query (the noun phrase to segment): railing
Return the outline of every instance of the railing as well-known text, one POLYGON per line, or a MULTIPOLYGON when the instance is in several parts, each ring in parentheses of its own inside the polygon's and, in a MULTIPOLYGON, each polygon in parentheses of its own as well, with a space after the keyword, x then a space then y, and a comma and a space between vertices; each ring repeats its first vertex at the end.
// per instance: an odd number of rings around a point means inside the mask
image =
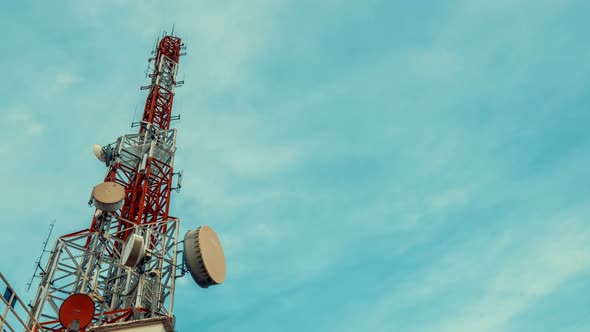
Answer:
POLYGON ((27 307, 17 295, 4 276, 0 273, 1 284, 0 285, 0 298, 2 302, 0 304, 0 310, 4 309, 1 317, 0 318, 0 332, 14 332, 18 330, 24 329, 25 332, 39 332, 43 331, 38 323, 33 318, 27 307), (24 313, 26 315, 25 322, 21 317, 24 313), (27 321, 35 323, 30 324, 27 321))

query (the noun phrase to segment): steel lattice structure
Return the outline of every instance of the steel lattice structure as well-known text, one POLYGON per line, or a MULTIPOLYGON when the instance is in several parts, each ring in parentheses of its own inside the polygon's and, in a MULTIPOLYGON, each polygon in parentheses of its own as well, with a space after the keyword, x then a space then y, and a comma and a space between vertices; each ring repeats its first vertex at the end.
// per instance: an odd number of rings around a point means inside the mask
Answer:
POLYGON ((176 81, 179 58, 184 47, 179 37, 165 36, 157 44, 157 49, 153 51, 155 63, 151 73, 151 85, 141 88, 149 90, 138 133, 122 136, 108 146, 107 171, 104 181, 116 182, 125 188, 124 204, 120 210, 113 212, 104 212, 97 209, 89 228, 59 237, 51 252, 35 298, 31 306, 32 317, 29 326, 39 322, 42 329, 48 331, 65 331, 59 320, 59 309, 64 300, 71 294, 82 293, 90 295, 96 304, 92 325, 97 326, 117 322, 164 316, 172 319, 175 280, 177 273, 179 219, 169 216, 170 196, 172 188, 174 156, 176 148, 176 130, 170 128, 175 87, 182 82, 176 81), (127 240, 133 233, 143 237, 146 248, 145 263, 135 268, 124 266, 121 262, 122 251, 127 240))

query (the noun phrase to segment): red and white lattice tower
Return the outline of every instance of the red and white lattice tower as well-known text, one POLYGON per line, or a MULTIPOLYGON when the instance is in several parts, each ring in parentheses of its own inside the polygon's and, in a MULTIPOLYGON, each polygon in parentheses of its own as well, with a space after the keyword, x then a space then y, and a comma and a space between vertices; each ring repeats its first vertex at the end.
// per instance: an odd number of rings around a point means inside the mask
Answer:
POLYGON ((176 129, 171 129, 172 113, 175 87, 182 83, 176 80, 179 58, 184 47, 179 37, 166 35, 158 43, 154 53, 150 85, 142 88, 149 90, 141 121, 133 125, 139 125, 139 133, 122 135, 115 142, 104 147, 94 145, 95 156, 105 162, 107 170, 104 182, 94 187, 89 204, 94 204, 96 210, 89 228, 59 237, 52 249, 35 298, 31 306, 30 326, 41 326, 42 331, 99 331, 108 327, 134 323, 148 324, 153 321, 161 321, 170 330, 173 325, 173 313, 175 278, 189 271, 199 286, 204 287, 221 283, 225 277, 225 262, 218 238, 209 227, 204 226, 187 233, 184 238, 184 255, 179 248, 179 219, 169 215, 171 190, 180 188, 181 173, 173 173, 176 144, 176 129), (173 189, 173 176, 177 176, 176 185, 173 189))

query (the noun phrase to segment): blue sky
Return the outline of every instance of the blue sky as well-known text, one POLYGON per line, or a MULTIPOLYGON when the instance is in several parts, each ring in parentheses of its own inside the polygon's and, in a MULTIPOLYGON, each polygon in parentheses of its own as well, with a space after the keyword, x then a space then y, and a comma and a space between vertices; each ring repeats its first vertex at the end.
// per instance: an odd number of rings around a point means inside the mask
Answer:
POLYGON ((183 191, 173 196, 172 212, 183 221, 183 232, 206 223, 218 231, 229 264, 226 284, 202 290, 185 277, 178 285, 175 310, 178 331, 338 331, 577 332, 590 331, 590 188, 587 178, 590 161, 589 107, 590 45, 587 39, 589 2, 573 1, 403 1, 93 1, 3 2, 0 6, 0 25, 4 34, 0 59, 4 79, 0 80, 0 145, 4 176, 0 204, 3 213, 0 269, 26 299, 34 295, 24 292, 51 218, 58 219, 54 236, 83 228, 90 224, 92 210, 86 206, 91 188, 102 179, 105 170, 90 152, 92 143, 108 143, 128 131, 135 111, 138 118, 146 95, 139 89, 155 37, 173 25, 188 47, 188 56, 181 58, 179 77, 187 83, 176 92, 175 113, 180 115, 176 169, 184 169, 183 191))

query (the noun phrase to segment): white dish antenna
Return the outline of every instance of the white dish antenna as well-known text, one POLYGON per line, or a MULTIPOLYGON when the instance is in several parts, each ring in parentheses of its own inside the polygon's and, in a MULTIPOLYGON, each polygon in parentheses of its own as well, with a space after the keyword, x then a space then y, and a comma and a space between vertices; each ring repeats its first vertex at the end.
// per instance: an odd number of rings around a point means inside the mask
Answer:
POLYGON ((98 145, 99 144, 94 144, 92 147, 93 152, 96 157, 99 161, 106 162, 106 159, 105 152, 102 146, 98 145))
POLYGON ((196 283, 203 288, 223 283, 226 276, 226 266, 224 253, 219 240, 215 232, 208 226, 202 226, 195 230, 187 232, 184 239, 184 263, 196 283))
POLYGON ((124 187, 115 182, 107 181, 95 186, 92 192, 92 195, 94 199, 94 205, 100 210, 108 212, 113 212, 119 209, 123 206, 124 202, 125 195, 125 191, 124 187))
POLYGON ((145 254, 145 249, 144 240, 142 236, 136 234, 132 234, 128 239, 123 251, 121 258, 122 264, 128 267, 136 267, 140 261, 144 258, 145 254))

